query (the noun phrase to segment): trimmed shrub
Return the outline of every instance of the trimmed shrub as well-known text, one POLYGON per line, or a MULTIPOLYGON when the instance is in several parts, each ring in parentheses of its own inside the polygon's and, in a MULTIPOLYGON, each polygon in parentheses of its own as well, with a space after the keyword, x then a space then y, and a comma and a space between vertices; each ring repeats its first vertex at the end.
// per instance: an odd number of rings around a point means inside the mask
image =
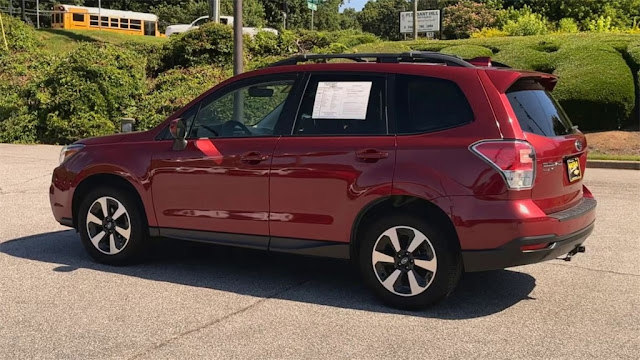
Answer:
POLYGON ((570 18, 564 18, 558 21, 558 32, 563 33, 575 33, 579 32, 579 28, 578 25, 574 19, 570 18))
POLYGON ((520 16, 516 21, 508 20, 504 26, 503 30, 512 36, 525 36, 546 34, 548 31, 545 21, 541 15, 533 13, 527 13, 520 16))
POLYGON ((281 56, 296 53, 298 50, 295 33, 286 30, 276 34, 265 31, 260 31, 252 38, 248 38, 246 46, 251 59, 274 56, 281 56))
POLYGON ((179 67, 188 67, 200 65, 208 65, 215 64, 222 67, 231 66, 233 55, 233 34, 232 27, 226 25, 213 23, 207 23, 199 28, 174 36, 165 44, 161 70, 169 69, 179 67))
POLYGON ((331 40, 329 37, 327 32, 316 31, 306 30, 296 30, 296 42, 300 52, 308 52, 315 48, 322 48, 327 47, 331 44, 331 40))
MULTIPOLYGON (((513 38, 480 38, 442 42, 424 40, 391 44, 407 45, 413 50, 433 50, 439 47, 466 45, 476 45, 492 50, 493 54, 492 58, 515 68, 553 73, 559 76, 560 80, 554 93, 574 123, 584 130, 611 130, 636 124, 638 119, 634 117, 635 95, 633 72, 637 71, 633 64, 640 64, 640 41, 631 41, 635 38, 628 35, 581 33, 577 34, 562 34, 513 38), (638 43, 626 48, 631 43, 638 43)), ((384 42, 377 45, 383 48, 388 44, 384 42)))
POLYGON ((159 69, 163 67, 162 59, 164 55, 163 48, 162 44, 154 43, 144 43, 136 41, 126 41, 121 45, 125 48, 133 51, 145 59, 146 65, 145 67, 147 74, 154 75, 158 73, 159 69))
POLYGON ((495 28, 483 28, 482 30, 474 32, 471 34, 471 38, 482 38, 501 37, 507 36, 510 35, 506 32, 502 30, 495 28))
POLYGON ((46 52, 34 51, 32 52, 18 52, 0 57, 0 107, 0 142, 31 143, 39 141, 40 126, 37 114, 37 108, 33 106, 34 101, 33 96, 43 79, 47 77, 52 67, 60 61, 57 57, 46 52))
POLYGON ((635 93, 633 77, 631 72, 621 54, 610 46, 586 42, 572 43, 568 42, 556 54, 556 70, 560 79, 554 94, 570 116, 573 122, 579 125, 582 130, 607 130, 619 128, 630 119, 635 103, 635 93))
POLYGON ((121 117, 129 113, 143 93, 145 73, 144 62, 140 62, 137 54, 127 50, 119 49, 113 45, 86 43, 74 50, 48 73, 46 78, 31 92, 30 106, 37 114, 41 128, 39 139, 47 143, 69 143, 84 137, 109 134, 114 132, 121 117))
MULTIPOLYGON (((1 14, 5 33, 8 45, 10 51, 25 51, 35 49, 39 44, 38 37, 33 27, 26 24, 22 21, 14 17, 1 14)), ((0 56, 7 53, 4 45, 4 41, 0 38, 0 56)))
POLYGON ((485 47, 474 45, 457 45, 445 48, 440 51, 441 53, 455 55, 459 56, 465 59, 471 59, 477 57, 491 57, 493 54, 491 50, 485 47))
POLYGON ((338 43, 350 48, 360 45, 378 42, 381 40, 373 34, 360 31, 358 30, 350 29, 348 30, 343 30, 331 32, 330 38, 332 43, 338 43))
POLYGON ((597 19, 589 21, 588 26, 588 30, 592 32, 610 32, 616 30, 612 24, 612 18, 609 16, 604 16, 600 15, 597 19))
POLYGON ((640 114, 640 100, 639 96, 640 88, 640 41, 630 43, 623 53, 625 54, 625 58, 631 69, 634 74, 635 83, 636 91, 636 107, 634 112, 632 116, 626 121, 622 123, 622 128, 635 128, 637 129, 640 124, 639 120, 640 114))
POLYGON ((380 42, 378 43, 364 44, 353 48, 351 52, 358 53, 374 53, 378 52, 387 53, 400 53, 410 51, 412 48, 406 44, 401 42, 380 42))

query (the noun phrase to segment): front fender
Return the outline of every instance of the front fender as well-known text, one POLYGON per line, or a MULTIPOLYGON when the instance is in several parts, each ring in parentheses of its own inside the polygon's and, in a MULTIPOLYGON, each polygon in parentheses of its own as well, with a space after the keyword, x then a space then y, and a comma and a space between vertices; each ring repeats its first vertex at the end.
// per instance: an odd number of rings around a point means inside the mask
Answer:
POLYGON ((111 175, 120 177, 133 187, 139 196, 145 211, 149 226, 156 226, 157 222, 153 206, 149 176, 149 168, 151 155, 144 143, 121 143, 96 146, 89 146, 61 166, 54 174, 54 179, 57 173, 66 177, 67 185, 60 188, 69 192, 69 202, 71 202, 78 187, 87 180, 99 175, 111 175))

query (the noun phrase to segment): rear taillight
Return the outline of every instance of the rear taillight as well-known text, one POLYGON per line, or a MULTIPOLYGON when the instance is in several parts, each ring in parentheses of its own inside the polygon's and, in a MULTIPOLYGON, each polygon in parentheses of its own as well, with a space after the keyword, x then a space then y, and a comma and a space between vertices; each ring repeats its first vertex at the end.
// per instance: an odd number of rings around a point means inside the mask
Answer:
POLYGON ((535 150, 528 142, 517 140, 488 140, 475 143, 470 147, 471 151, 480 157, 501 173, 509 189, 518 190, 531 189, 533 185, 535 177, 535 150))

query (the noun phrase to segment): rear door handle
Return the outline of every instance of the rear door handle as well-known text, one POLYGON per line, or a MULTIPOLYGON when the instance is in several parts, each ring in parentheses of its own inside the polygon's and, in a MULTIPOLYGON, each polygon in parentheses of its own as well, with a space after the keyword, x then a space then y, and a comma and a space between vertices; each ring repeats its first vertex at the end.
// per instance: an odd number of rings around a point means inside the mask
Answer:
POLYGON ((363 149, 365 150, 360 150, 356 152, 356 156, 359 160, 364 161, 376 161, 378 160, 387 158, 389 155, 389 153, 385 151, 381 151, 376 149, 363 149))
POLYGON ((255 164, 265 161, 269 159, 269 156, 256 151, 251 151, 241 155, 241 161, 248 163, 255 164))

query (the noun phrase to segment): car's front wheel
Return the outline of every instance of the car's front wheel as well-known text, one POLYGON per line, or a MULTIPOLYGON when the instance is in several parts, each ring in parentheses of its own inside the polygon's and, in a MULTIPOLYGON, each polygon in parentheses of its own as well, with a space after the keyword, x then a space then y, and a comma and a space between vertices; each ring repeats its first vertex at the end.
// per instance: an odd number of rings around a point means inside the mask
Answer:
POLYGON ((95 260, 102 263, 114 265, 121 265, 137 261, 143 250, 147 236, 144 230, 144 222, 142 212, 135 199, 126 192, 116 188, 102 187, 89 192, 81 201, 78 211, 78 228, 84 247, 95 260))
POLYGON ((459 280, 462 270, 459 254, 444 232, 437 227, 413 216, 392 215, 379 219, 371 224, 362 234, 360 241, 360 250, 358 255, 360 270, 366 282, 383 301, 392 306, 405 309, 419 309, 435 303, 451 293, 459 280))

